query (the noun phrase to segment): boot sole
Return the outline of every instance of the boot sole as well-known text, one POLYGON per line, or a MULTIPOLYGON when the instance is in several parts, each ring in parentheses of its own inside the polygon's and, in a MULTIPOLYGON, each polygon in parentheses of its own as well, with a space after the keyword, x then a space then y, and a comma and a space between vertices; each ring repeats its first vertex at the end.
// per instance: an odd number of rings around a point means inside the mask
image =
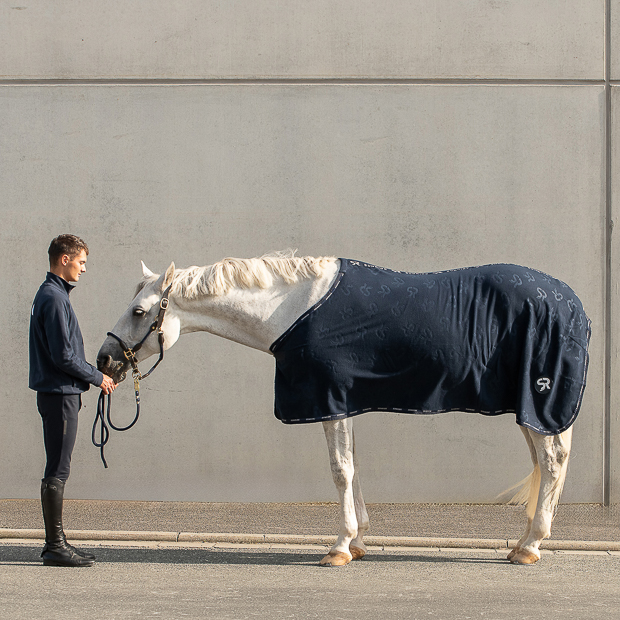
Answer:
POLYGON ((88 560, 84 559, 84 561, 78 563, 70 562, 66 562, 59 560, 43 559, 43 565, 46 566, 74 567, 87 567, 95 565, 93 560, 88 560))

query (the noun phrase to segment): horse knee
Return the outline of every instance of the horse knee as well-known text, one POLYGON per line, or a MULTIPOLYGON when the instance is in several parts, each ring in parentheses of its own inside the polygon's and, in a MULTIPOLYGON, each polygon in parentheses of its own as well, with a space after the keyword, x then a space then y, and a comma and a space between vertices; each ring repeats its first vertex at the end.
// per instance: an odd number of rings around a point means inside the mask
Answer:
POLYGON ((333 480, 335 484, 338 489, 344 489, 351 486, 353 478, 353 473, 352 468, 347 467, 340 464, 332 464, 332 474, 333 480))

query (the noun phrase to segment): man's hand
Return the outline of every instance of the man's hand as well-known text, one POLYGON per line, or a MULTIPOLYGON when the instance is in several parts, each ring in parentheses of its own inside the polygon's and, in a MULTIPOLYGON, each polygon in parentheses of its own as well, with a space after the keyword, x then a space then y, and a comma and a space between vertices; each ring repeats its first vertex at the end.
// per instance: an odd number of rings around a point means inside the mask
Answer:
POLYGON ((100 387, 102 389, 103 393, 107 395, 112 393, 118 384, 114 382, 114 380, 107 375, 103 374, 103 381, 100 387))

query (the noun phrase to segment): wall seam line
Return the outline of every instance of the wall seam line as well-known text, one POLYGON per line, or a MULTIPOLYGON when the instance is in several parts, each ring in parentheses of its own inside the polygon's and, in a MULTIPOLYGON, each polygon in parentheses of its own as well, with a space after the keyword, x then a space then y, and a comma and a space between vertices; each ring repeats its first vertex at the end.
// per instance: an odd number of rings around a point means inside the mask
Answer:
POLYGON ((612 335, 613 286, 612 279, 612 230, 613 223, 612 196, 612 102, 611 91, 612 87, 611 72, 611 0, 605 0, 605 7, 605 123, 605 287, 604 292, 605 296, 604 305, 605 310, 604 331, 604 404, 603 439, 603 506, 610 507, 612 498, 611 451, 611 409, 612 335))
MULTIPOLYGON (((138 78, 116 79, 88 79, 84 78, 68 79, 49 78, 15 79, 0 78, 0 86, 89 86, 111 86, 115 85, 140 86, 162 86, 241 85, 368 85, 372 86, 407 85, 468 85, 491 86, 503 85, 548 86, 608 86, 611 82, 605 79, 580 80, 570 79, 509 79, 497 78, 489 79, 467 78, 440 78, 436 79, 396 78, 219 78, 197 79, 144 79, 138 78)), ((620 80, 613 83, 620 84, 620 80)))

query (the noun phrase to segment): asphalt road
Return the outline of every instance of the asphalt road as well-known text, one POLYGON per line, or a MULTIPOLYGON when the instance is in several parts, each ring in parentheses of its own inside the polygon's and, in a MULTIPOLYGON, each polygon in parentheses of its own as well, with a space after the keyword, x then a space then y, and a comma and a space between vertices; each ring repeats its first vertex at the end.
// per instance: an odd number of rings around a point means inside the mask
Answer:
POLYGON ((71 569, 42 566, 37 556, 41 545, 0 544, 0 619, 15 620, 45 618, 51 620, 128 620, 148 618, 172 619, 321 618, 352 620, 386 618, 466 620, 545 619, 579 620, 617 617, 620 606, 620 553, 545 553, 538 564, 531 566, 513 566, 504 559, 505 552, 468 550, 448 551, 414 549, 371 552, 365 559, 342 568, 322 568, 317 565, 322 549, 188 548, 172 546, 136 548, 102 547, 95 549, 99 561, 91 568, 71 569))

